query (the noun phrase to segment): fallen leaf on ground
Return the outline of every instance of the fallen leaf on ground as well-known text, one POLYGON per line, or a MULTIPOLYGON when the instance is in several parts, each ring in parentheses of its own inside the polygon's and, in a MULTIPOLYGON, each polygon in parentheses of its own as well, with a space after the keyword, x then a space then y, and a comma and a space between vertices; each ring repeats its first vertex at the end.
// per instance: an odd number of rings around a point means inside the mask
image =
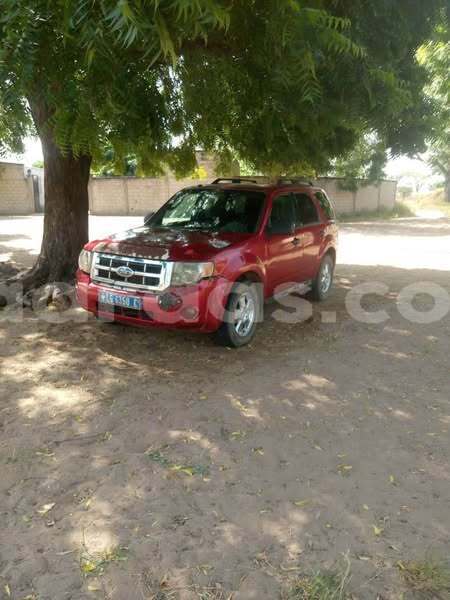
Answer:
POLYGON ((37 510, 38 514, 43 515, 47 514, 49 511, 53 509, 56 503, 47 503, 49 504, 44 504, 38 511, 37 510))
POLYGON ((204 565, 198 565, 197 568, 199 571, 205 575, 208 575, 208 572, 214 569, 215 568, 211 565, 207 564, 202 564, 204 565))
POLYGON ((383 528, 379 528, 378 526, 374 525, 372 525, 373 531, 375 536, 381 536, 384 530, 383 528))
POLYGON ((258 447, 256 448, 252 448, 252 451, 255 453, 262 455, 264 455, 264 449, 262 447, 258 447))
POLYGON ((350 465, 340 464, 342 465, 338 465, 337 469, 340 474, 343 475, 349 475, 354 466, 350 465))
POLYGON ((84 560, 80 567, 83 573, 88 574, 93 572, 96 570, 97 566, 94 562, 88 560, 84 560))
POLYGON ((236 439, 240 438, 245 437, 246 433, 243 431, 235 431, 231 433, 230 436, 231 439, 236 439))
POLYGON ((295 506, 299 507, 303 507, 311 503, 312 501, 309 499, 305 499, 307 500, 297 501, 294 502, 295 506))

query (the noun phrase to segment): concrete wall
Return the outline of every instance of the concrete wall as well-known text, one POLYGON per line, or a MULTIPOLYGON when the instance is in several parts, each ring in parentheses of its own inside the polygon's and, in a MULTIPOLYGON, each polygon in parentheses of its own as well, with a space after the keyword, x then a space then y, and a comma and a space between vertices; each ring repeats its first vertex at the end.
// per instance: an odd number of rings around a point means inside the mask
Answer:
POLYGON ((178 191, 184 187, 208 183, 216 178, 216 162, 205 153, 197 152, 197 162, 202 173, 203 179, 185 179, 177 180, 174 175, 169 173, 165 176, 157 178, 115 177, 105 177, 91 178, 89 186, 90 209, 91 214, 102 215, 144 215, 149 212, 157 210, 162 204, 178 191))
POLYGON ((23 164, 9 163, 0 163, 0 214, 10 215, 29 214, 35 212, 33 192, 32 178, 25 176, 23 164))
MULTIPOLYGON (((213 175, 205 179, 185 179, 177 181, 174 177, 168 176, 156 179, 127 177, 93 178, 90 183, 90 206, 92 214, 103 215, 143 215, 150 211, 156 210, 169 198, 183 187, 208 183, 213 179, 213 175)), ((396 200, 396 181, 382 181, 377 185, 361 185, 356 192, 342 190, 339 184, 340 180, 333 178, 320 178, 315 183, 327 191, 335 206, 338 214, 376 210, 382 207, 393 208, 396 200)))
POLYGON ((91 178, 89 186, 89 194, 91 214, 102 215, 144 215, 149 212, 157 210, 171 196, 184 187, 210 182, 212 178, 204 179, 186 179, 178 180, 169 176, 156 179, 151 178, 117 177, 107 177, 91 178))
MULTIPOLYGON (((187 186, 209 183, 216 177, 214 161, 199 154, 198 161, 203 173, 207 177, 200 179, 187 179, 177 180, 173 175, 157 178, 113 177, 91 178, 89 186, 90 209, 92 214, 103 215, 143 215, 158 208, 177 191, 187 186)), ((396 201, 397 182, 385 180, 376 185, 367 185, 361 180, 361 184, 356 192, 342 190, 339 179, 326 177, 317 179, 316 184, 325 189, 335 205, 337 212, 341 214, 355 212, 376 210, 382 207, 393 208, 396 201)), ((30 214, 36 211, 33 190, 32 177, 25 177, 23 164, 7 163, 0 163, 0 214, 30 214)))
POLYGON ((360 180, 360 185, 356 192, 342 190, 340 185, 341 179, 324 177, 326 178, 319 178, 315 183, 325 190, 334 203, 338 214, 345 214, 357 212, 370 211, 378 210, 380 208, 393 208, 396 201, 397 182, 390 180, 382 180, 376 185, 372 184, 366 185, 364 180, 360 180))

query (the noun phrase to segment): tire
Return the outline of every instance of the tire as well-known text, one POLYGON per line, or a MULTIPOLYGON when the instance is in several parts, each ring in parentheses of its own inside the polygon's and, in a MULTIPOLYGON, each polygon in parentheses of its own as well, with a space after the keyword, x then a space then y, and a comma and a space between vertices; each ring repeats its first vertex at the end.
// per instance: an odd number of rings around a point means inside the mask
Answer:
POLYGON ((331 254, 326 254, 322 260, 316 277, 313 281, 311 295, 313 300, 322 301, 326 299, 329 295, 332 287, 333 281, 335 264, 331 254))
POLYGON ((250 282, 238 282, 233 287, 230 293, 227 303, 223 322, 218 330, 215 334, 215 339, 218 344, 229 347, 237 348, 248 344, 254 337, 258 323, 262 317, 262 299, 256 285, 250 282), (239 319, 239 313, 245 315, 243 319, 239 319))

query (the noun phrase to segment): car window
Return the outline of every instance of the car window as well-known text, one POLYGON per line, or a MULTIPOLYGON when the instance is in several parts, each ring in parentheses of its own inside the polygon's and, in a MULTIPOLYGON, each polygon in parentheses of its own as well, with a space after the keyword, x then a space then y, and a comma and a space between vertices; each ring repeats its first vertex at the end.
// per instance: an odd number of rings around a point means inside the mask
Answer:
POLYGON ((275 198, 273 202, 271 214, 269 219, 268 228, 274 233, 288 233, 292 228, 295 222, 294 207, 294 200, 292 194, 285 194, 275 198))
POLYGON ((324 192, 316 192, 315 196, 319 202, 322 209, 327 219, 334 220, 335 218, 335 214, 334 209, 329 199, 324 192))
POLYGON ((295 200, 295 220, 297 226, 308 225, 313 223, 317 223, 319 220, 317 208, 311 198, 307 194, 297 193, 294 194, 295 200))

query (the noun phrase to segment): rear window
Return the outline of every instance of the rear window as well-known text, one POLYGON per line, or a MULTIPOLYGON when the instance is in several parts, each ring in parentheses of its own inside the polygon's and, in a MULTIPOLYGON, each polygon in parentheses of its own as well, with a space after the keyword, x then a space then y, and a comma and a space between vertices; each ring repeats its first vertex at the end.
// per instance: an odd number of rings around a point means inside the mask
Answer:
POLYGON ((296 223, 299 226, 303 225, 304 226, 316 223, 319 221, 318 211, 313 201, 307 194, 299 193, 294 193, 295 201, 296 223))
POLYGON ((335 212, 330 200, 325 193, 321 192, 316 192, 315 195, 324 213, 328 220, 335 220, 335 212))

